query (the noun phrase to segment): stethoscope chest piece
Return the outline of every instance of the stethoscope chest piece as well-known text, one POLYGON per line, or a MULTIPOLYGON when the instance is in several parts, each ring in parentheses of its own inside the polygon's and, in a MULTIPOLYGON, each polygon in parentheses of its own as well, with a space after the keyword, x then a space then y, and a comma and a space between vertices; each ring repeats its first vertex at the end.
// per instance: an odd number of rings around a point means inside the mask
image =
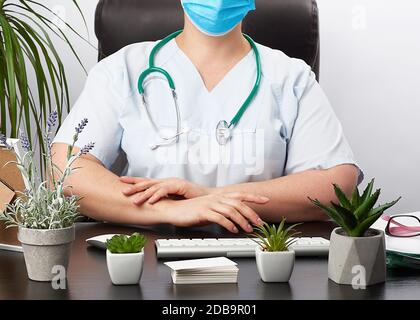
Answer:
POLYGON ((226 145, 230 139, 231 138, 231 134, 230 125, 224 120, 220 120, 216 128, 216 139, 219 145, 226 145))

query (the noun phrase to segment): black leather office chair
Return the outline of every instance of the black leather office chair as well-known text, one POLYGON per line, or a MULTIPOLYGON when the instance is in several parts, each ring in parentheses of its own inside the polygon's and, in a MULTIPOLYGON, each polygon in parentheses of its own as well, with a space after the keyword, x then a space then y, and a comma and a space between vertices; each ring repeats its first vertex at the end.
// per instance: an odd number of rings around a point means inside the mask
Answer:
MULTIPOLYGON (((115 52, 129 44, 151 40, 157 40, 183 27, 183 13, 180 0, 100 0, 97 6, 95 21, 95 30, 99 43, 99 60, 115 52)), ((248 15, 244 24, 244 30, 257 42, 275 49, 280 49, 289 56, 302 59, 310 65, 318 78, 319 75, 319 36, 318 13, 317 5, 315 0, 256 0, 257 10, 252 12, 248 15)))
MULTIPOLYGON (((167 35, 183 27, 183 12, 180 0, 100 0, 97 6, 95 17, 95 30, 98 41, 98 47, 99 51, 98 60, 110 55, 127 45, 138 42, 162 39, 167 35)), ((311 66, 315 73, 319 78, 319 35, 318 12, 316 0, 256 0, 257 9, 248 15, 244 24, 244 31, 248 34, 257 42, 272 48, 280 49, 289 56, 302 59, 311 66)), ((117 174, 124 174, 126 166, 126 155, 122 152, 110 169, 117 174)))
MULTIPOLYGON (((183 12, 180 0, 100 0, 97 6, 95 17, 95 30, 98 41, 98 47, 99 51, 98 60, 105 58, 127 45, 138 42, 162 39, 167 35, 183 27, 183 12)), ((318 12, 316 0, 256 0, 257 10, 250 13, 247 17, 244 24, 244 31, 248 34, 257 42, 272 48, 279 49, 291 57, 304 59, 319 78, 319 35, 318 12)), ((122 151, 119 157, 110 169, 117 174, 122 174, 127 161, 122 151)))

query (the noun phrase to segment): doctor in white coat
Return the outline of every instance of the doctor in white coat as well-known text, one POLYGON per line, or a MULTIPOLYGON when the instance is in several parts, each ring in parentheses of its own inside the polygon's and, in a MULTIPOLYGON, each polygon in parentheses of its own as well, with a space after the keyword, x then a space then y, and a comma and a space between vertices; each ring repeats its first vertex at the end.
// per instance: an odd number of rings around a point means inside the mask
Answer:
POLYGON ((280 51, 256 44, 241 33, 242 21, 248 12, 255 9, 254 0, 181 0, 185 13, 185 29, 161 42, 147 42, 130 45, 100 62, 91 70, 81 95, 57 134, 53 146, 54 162, 63 167, 65 163, 67 147, 71 143, 74 129, 82 119, 87 118, 88 122, 75 147, 75 152, 91 141, 96 142, 92 152, 78 160, 74 165, 81 168, 65 181, 72 186, 71 192, 82 197, 80 204, 82 213, 93 218, 113 222, 148 225, 166 222, 180 227, 216 223, 236 234, 241 229, 247 232, 264 221, 276 222, 285 217, 291 222, 321 220, 326 217, 308 201, 307 196, 325 201, 335 201, 332 183, 337 183, 349 194, 362 178, 340 124, 309 66, 300 60, 288 57, 280 51), (108 170, 122 150, 127 154, 128 164, 126 175, 121 178, 108 170), (164 71, 147 72, 150 66, 164 71))

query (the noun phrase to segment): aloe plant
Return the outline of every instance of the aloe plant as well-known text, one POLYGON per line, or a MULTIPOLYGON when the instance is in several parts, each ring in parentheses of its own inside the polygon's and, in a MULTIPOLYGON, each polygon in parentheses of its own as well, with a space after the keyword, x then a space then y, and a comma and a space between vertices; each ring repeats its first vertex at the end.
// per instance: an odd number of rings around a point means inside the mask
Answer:
POLYGON ((355 237, 362 237, 374 222, 388 209, 395 205, 401 198, 401 197, 389 203, 384 204, 374 208, 375 205, 379 198, 381 190, 379 189, 372 194, 374 182, 373 178, 360 196, 357 186, 352 194, 351 198, 348 198, 339 186, 333 183, 334 190, 339 203, 331 202, 331 206, 323 204, 317 199, 314 200, 310 198, 309 199, 312 203, 321 209, 332 219, 346 232, 348 236, 355 237))
POLYGON ((292 225, 287 228, 285 227, 285 223, 286 219, 283 218, 281 222, 278 226, 274 225, 270 225, 267 223, 263 223, 263 225, 254 228, 253 236, 257 237, 254 241, 258 243, 263 251, 276 252, 287 251, 290 246, 296 241, 296 237, 301 233, 295 232, 294 228, 299 224, 292 225))
POLYGON ((122 254, 125 253, 139 253, 144 248, 146 241, 146 237, 138 233, 134 233, 130 236, 124 235, 115 235, 110 239, 106 240, 106 246, 108 250, 112 253, 122 254))
MULTIPOLYGON (((67 35, 53 20, 57 21, 85 41, 90 43, 65 21, 39 0, 0 0, 0 133, 12 138, 19 138, 19 130, 25 131, 31 144, 37 146, 42 169, 47 164, 43 161, 42 154, 46 152, 43 131, 46 125, 48 115, 55 109, 58 114, 58 122, 60 125, 64 112, 70 110, 70 102, 67 78, 63 62, 49 34, 54 34, 66 44, 86 72, 81 61, 67 35), (28 76, 30 72, 34 73, 36 80, 34 85, 29 85, 28 76), (33 143, 32 134, 36 134, 37 144, 33 143)), ((76 0, 71 0, 83 19, 87 31, 87 26, 84 16, 76 0)))

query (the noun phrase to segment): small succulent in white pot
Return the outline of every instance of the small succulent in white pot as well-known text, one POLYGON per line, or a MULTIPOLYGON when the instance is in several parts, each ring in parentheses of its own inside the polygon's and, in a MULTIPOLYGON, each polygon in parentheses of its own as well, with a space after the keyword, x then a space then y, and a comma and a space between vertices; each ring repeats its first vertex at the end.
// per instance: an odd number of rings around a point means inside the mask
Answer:
POLYGON ((357 186, 349 199, 339 186, 334 184, 335 193, 339 203, 331 202, 330 206, 322 203, 316 199, 314 200, 310 199, 312 203, 321 209, 340 226, 334 229, 331 234, 328 264, 328 275, 330 279, 339 284, 343 284, 352 285, 356 279, 358 285, 366 286, 384 282, 386 278, 385 240, 383 231, 370 228, 373 223, 388 209, 395 205, 400 199, 400 198, 388 203, 374 207, 380 195, 380 189, 373 192, 373 188, 374 180, 371 181, 360 196, 357 186))
POLYGON ((256 227, 253 235, 257 237, 255 241, 260 245, 256 247, 256 263, 261 279, 265 282, 288 282, 293 271, 295 260, 295 251, 289 247, 296 241, 296 237, 300 234, 293 229, 299 224, 292 225, 286 228, 285 225, 285 220, 284 218, 278 226, 265 223, 262 226, 256 227))
POLYGON ((130 236, 124 235, 115 235, 110 239, 106 241, 107 250, 106 255, 108 271, 112 282, 115 285, 134 285, 139 283, 143 271, 144 255, 144 247, 147 241, 145 237, 138 233, 134 233, 130 236))
MULTIPOLYGON (((16 163, 25 182, 26 190, 12 203, 8 205, 4 211, 0 213, 0 220, 4 221, 7 227, 18 227, 18 238, 22 245, 28 276, 31 280, 40 281, 51 281, 55 275, 54 270, 59 267, 67 268, 71 250, 71 245, 75 237, 74 223, 78 215, 78 197, 74 195, 66 196, 65 191, 69 190, 70 186, 65 186, 64 182, 76 168, 71 167, 78 158, 90 151, 94 147, 94 143, 90 143, 74 155, 72 151, 74 146, 78 139, 79 135, 87 124, 87 119, 82 120, 75 132, 72 145, 68 147, 67 163, 64 170, 60 170, 52 161, 51 146, 52 134, 58 115, 56 111, 49 116, 45 133, 44 159, 48 166, 44 174, 47 178, 43 179, 33 160, 34 153, 26 136, 21 133, 20 140, 21 147, 26 152, 22 155, 16 154, 16 163)), ((1 142, 6 145, 5 141, 1 142)))

